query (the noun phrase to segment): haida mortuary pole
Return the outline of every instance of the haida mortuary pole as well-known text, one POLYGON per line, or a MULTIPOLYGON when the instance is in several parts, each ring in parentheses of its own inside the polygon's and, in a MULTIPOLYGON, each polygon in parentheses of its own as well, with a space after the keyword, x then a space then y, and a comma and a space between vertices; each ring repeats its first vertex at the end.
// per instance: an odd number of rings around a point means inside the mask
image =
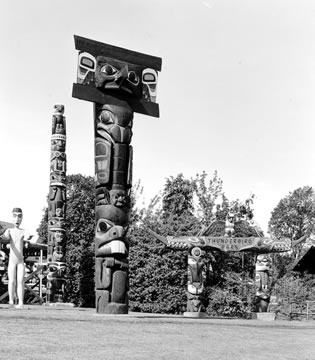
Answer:
POLYGON ((51 150, 50 169, 50 183, 48 203, 48 241, 47 260, 48 264, 47 287, 47 302, 51 303, 62 302, 64 298, 65 272, 66 265, 65 260, 65 249, 66 245, 65 232, 66 200, 66 156, 65 152, 66 148, 66 124, 64 115, 64 105, 55 105, 52 120, 51 150))
POLYGON ((96 313, 128 314, 128 291, 129 287, 128 270, 128 263, 129 245, 126 236, 129 224, 130 194, 132 183, 132 150, 131 143, 132 133, 133 113, 137 112, 155 117, 159 117, 159 108, 156 102, 157 71, 161 71, 161 58, 147 55, 80 37, 74 36, 76 49, 79 50, 78 62, 77 83, 73 85, 73 97, 94 102, 95 176, 96 187, 95 204, 96 227, 95 232, 95 269, 96 313))

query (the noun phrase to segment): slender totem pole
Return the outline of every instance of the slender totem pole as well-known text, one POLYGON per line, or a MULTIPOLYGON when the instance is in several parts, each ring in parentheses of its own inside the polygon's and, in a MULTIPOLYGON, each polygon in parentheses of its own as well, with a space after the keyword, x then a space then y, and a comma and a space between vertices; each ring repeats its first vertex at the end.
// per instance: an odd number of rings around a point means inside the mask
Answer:
POLYGON ((271 294, 272 272, 272 260, 270 254, 259 254, 257 257, 255 267, 255 274, 256 296, 255 302, 256 304, 256 312, 267 312, 271 294))
POLYGON ((128 314, 128 259, 129 245, 126 236, 129 223, 130 197, 130 191, 132 184, 132 148, 130 144, 132 136, 133 112, 159 117, 159 108, 156 102, 157 71, 161 70, 161 58, 151 56, 80 37, 74 36, 76 49, 79 50, 77 78, 77 83, 73 85, 73 97, 94 102, 95 172, 95 182, 96 186, 95 205, 96 228, 95 233, 95 271, 96 313, 121 314, 128 314))
POLYGON ((204 295, 206 279, 206 270, 205 266, 204 257, 205 251, 196 246, 189 250, 188 259, 188 267, 187 296, 187 310, 185 314, 192 314, 197 316, 195 317, 202 317, 205 311, 204 306, 204 295))
POLYGON ((59 302, 63 302, 65 279, 64 272, 66 267, 65 260, 65 224, 66 202, 66 156, 65 152, 66 146, 66 128, 65 117, 63 116, 64 110, 64 105, 55 105, 52 120, 51 153, 50 166, 50 183, 48 203, 48 241, 47 260, 48 264, 47 287, 47 301, 51 303, 59 302))

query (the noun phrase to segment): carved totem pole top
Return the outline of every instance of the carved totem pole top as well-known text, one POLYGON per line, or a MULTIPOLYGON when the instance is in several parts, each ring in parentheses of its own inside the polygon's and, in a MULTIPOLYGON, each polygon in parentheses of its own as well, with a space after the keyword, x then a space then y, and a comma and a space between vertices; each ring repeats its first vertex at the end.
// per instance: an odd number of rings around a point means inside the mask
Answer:
POLYGON ((78 64, 77 83, 73 85, 73 91, 72 96, 80 99, 97 103, 123 106, 126 101, 133 111, 147 115, 159 117, 159 107, 156 102, 157 71, 161 71, 162 58, 148 55, 107 44, 85 38, 75 35, 75 47, 79 51, 78 64))

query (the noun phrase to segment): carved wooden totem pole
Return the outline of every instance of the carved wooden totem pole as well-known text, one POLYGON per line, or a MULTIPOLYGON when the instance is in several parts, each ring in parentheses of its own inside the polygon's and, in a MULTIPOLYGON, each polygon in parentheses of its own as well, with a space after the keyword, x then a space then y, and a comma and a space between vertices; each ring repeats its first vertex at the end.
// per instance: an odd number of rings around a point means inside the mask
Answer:
POLYGON ((201 318, 205 311, 204 304, 204 296, 206 277, 206 272, 204 260, 204 255, 205 251, 201 250, 202 249, 196 246, 190 250, 188 257, 188 270, 187 293, 187 312, 185 313, 186 317, 189 313, 190 316, 195 315, 201 318))
POLYGON ((255 274, 256 296, 256 312, 267 312, 271 294, 271 285, 272 279, 271 274, 272 260, 269 254, 259 254, 257 257, 255 267, 255 274))
POLYGON ((66 243, 65 234, 66 195, 66 125, 65 117, 63 116, 64 110, 64 105, 55 105, 52 120, 51 153, 50 166, 50 183, 48 203, 48 243, 47 258, 48 264, 47 287, 47 301, 51 303, 63 301, 65 278, 64 272, 66 267, 65 258, 65 247, 66 243))
POLYGON ((77 83, 73 85, 73 97, 93 102, 94 106, 95 167, 95 182, 96 186, 95 205, 96 228, 95 233, 95 271, 96 309, 97 313, 122 314, 128 314, 128 259, 129 245, 126 237, 129 221, 130 197, 130 191, 132 184, 132 148, 130 144, 132 136, 133 113, 137 112, 155 117, 159 117, 159 108, 155 101, 156 97, 157 71, 161 71, 161 58, 154 57, 80 37, 74 36, 76 49, 79 50, 77 78, 77 83))

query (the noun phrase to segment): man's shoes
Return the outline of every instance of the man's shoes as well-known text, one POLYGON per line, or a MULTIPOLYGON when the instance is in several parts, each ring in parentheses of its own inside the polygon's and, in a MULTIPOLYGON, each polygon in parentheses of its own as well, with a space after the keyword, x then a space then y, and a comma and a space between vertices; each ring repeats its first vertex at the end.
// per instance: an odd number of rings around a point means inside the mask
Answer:
POLYGON ((11 309, 13 309, 15 307, 14 304, 9 303, 9 304, 8 308, 11 309))
POLYGON ((16 305, 15 308, 18 309, 24 309, 24 305, 22 304, 18 304, 20 305, 16 305))

